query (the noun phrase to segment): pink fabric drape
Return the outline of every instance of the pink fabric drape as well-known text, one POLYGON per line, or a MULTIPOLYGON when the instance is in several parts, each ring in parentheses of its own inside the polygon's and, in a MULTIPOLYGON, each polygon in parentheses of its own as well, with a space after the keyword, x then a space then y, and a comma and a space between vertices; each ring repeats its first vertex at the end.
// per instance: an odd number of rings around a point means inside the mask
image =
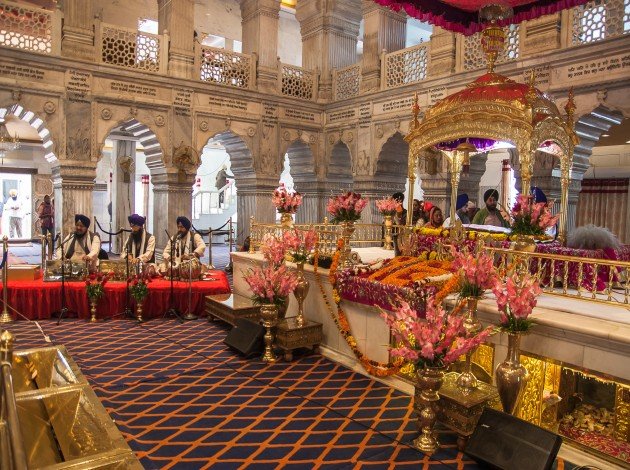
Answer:
POLYGON ((630 244, 630 196, 629 191, 630 179, 624 178, 622 179, 586 179, 582 181, 582 188, 578 198, 576 225, 580 226, 591 224, 608 228, 612 232, 625 244, 630 244))

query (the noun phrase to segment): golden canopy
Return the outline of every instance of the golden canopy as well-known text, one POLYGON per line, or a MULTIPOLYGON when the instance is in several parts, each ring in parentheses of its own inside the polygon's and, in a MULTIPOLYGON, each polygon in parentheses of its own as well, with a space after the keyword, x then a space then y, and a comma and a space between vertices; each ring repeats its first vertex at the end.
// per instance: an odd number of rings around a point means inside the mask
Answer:
POLYGON ((535 151, 540 149, 559 156, 561 165, 561 191, 560 238, 565 240, 566 230, 569 176, 574 147, 578 141, 573 128, 573 114, 575 107, 571 91, 566 108, 568 117, 565 122, 554 102, 534 86, 533 72, 529 84, 518 83, 500 74, 490 72, 483 75, 462 90, 446 97, 427 110, 422 122, 417 121, 419 109, 416 98, 413 108, 413 117, 409 134, 404 138, 409 144, 409 173, 411 193, 409 198, 408 223, 411 224, 413 193, 413 187, 418 159, 424 151, 439 150, 449 158, 451 177, 451 220, 455 220, 455 204, 460 173, 464 159, 468 158, 470 143, 480 152, 491 149, 495 142, 508 142, 514 145, 518 151, 523 190, 527 191, 532 177, 535 151))

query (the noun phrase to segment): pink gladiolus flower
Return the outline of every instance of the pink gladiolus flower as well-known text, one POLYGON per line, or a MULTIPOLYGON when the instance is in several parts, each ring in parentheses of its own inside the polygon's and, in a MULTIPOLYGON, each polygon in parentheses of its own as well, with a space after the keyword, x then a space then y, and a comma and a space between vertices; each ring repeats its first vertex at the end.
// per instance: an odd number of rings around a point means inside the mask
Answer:
POLYGON ((362 211, 366 206, 368 201, 359 194, 351 192, 347 192, 347 193, 330 198, 327 204, 327 210, 333 217, 333 222, 337 223, 342 222, 358 220, 362 211))
POLYGON ((528 318, 537 303, 537 298, 542 292, 537 278, 527 273, 519 275, 513 274, 503 283, 497 281, 493 289, 496 299, 498 308, 501 313, 501 326, 505 331, 512 332, 527 331, 531 326, 531 322, 528 318))
POLYGON ((288 213, 292 214, 295 213, 302 202, 302 195, 297 192, 288 192, 283 183, 272 193, 272 202, 279 213, 288 213))
POLYGON ((260 249, 266 261, 270 262, 273 266, 278 266, 284 262, 284 258, 286 251, 285 243, 279 238, 271 234, 265 234, 262 239, 260 249))

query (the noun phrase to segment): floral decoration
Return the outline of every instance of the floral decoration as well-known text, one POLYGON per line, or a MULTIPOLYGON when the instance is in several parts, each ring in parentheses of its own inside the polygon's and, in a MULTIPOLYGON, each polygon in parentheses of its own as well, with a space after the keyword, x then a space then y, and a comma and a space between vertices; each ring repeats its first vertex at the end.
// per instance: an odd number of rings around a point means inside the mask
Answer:
POLYGON ((511 216, 513 220, 511 228, 513 234, 524 235, 543 236, 546 230, 556 225, 559 216, 553 216, 547 203, 535 203, 532 197, 524 194, 520 194, 511 211, 511 216))
POLYGON ((272 234, 268 233, 263 236, 261 241, 260 250, 266 261, 277 267, 284 263, 287 248, 283 240, 272 234))
POLYGON ((104 292, 104 287, 108 281, 110 277, 114 276, 112 272, 105 273, 100 272, 94 273, 88 275, 85 280, 86 288, 87 295, 90 302, 96 302, 103 296, 104 292))
POLYGON ((526 332, 530 330, 534 323, 528 318, 533 309, 537 304, 537 297, 543 292, 540 287, 538 278, 528 273, 513 271, 507 275, 505 282, 497 281, 493 289, 496 299, 498 308, 501 313, 500 328, 504 331, 509 333, 526 332))
POLYGON ((278 188, 274 190, 272 197, 272 202, 279 213, 283 213, 294 214, 302 202, 303 196, 298 192, 289 192, 282 183, 278 188))
POLYGON ((256 305, 267 304, 273 304, 280 308, 285 304, 287 298, 295 289, 298 283, 297 272, 288 269, 286 265, 275 266, 269 263, 266 267, 257 266, 244 273, 244 279, 250 287, 253 294, 251 298, 256 305))
POLYGON ((383 216, 393 216, 396 214, 398 207, 402 205, 390 196, 386 198, 376 201, 376 206, 383 216))
POLYGON ((143 302, 149 293, 148 285, 151 281, 151 277, 143 274, 134 276, 130 282, 129 287, 129 292, 136 302, 143 302))
MULTIPOLYGON (((431 298, 427 301, 426 310, 426 321, 406 301, 401 301, 398 307, 391 313, 383 311, 381 315, 390 327, 397 347, 390 347, 392 356, 400 357, 415 364, 418 368, 431 367, 443 367, 456 361, 463 355, 472 350, 484 341, 492 332, 491 326, 475 334, 468 333, 463 324, 463 316, 456 314, 456 310, 450 314, 431 298)), ((461 309, 462 301, 455 310, 461 309)))
POLYGON ((361 213, 367 204, 367 198, 363 198, 360 194, 349 191, 349 192, 330 198, 327 205, 327 212, 333 216, 331 221, 334 223, 353 222, 360 219, 361 213))
POLYGON ((497 275, 493 257, 483 250, 479 250, 475 253, 468 250, 462 250, 458 251, 452 246, 451 251, 453 257, 452 268, 458 271, 459 283, 458 288, 460 298, 474 298, 479 299, 483 297, 485 291, 494 287, 497 281, 497 275))
POLYGON ((306 231, 295 229, 283 231, 283 242, 287 252, 290 256, 293 262, 300 264, 307 261, 318 240, 318 233, 312 228, 306 231))

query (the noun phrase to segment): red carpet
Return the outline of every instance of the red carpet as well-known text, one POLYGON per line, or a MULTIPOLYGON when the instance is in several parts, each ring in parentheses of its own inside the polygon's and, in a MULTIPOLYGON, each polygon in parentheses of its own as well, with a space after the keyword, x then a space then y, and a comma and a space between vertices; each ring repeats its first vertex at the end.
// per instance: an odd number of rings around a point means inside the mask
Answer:
MULTIPOLYGON (((52 321, 39 322, 56 344, 64 344, 81 369, 145 468, 176 469, 214 468, 219 469, 308 469, 472 469, 478 467, 455 448, 455 434, 441 432, 443 448, 430 458, 412 448, 409 443, 417 434, 410 397, 317 355, 301 357, 290 363, 282 362, 272 365, 240 358, 222 344, 228 328, 222 324, 199 321, 185 323, 153 321, 143 324, 126 321, 92 324, 70 319, 58 326, 52 321)), ((19 349, 45 345, 42 335, 32 322, 20 322, 7 325, 16 336, 19 349)), ((571 468, 562 461, 558 468, 571 468)))

